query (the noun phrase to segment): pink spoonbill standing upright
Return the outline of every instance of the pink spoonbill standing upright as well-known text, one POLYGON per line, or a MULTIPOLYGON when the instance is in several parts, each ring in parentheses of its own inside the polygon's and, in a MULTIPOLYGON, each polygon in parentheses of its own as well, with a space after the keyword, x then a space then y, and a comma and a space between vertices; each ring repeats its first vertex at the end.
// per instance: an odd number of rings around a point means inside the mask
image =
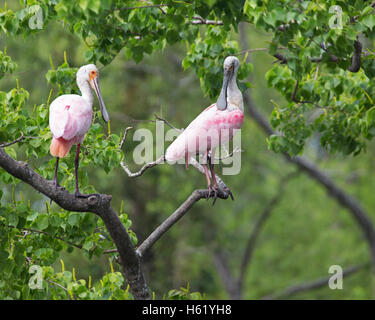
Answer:
MULTIPOLYGON (((222 89, 217 102, 211 105, 198 115, 167 149, 165 156, 167 161, 177 161, 185 156, 185 164, 187 169, 190 157, 199 154, 203 154, 204 158, 203 165, 210 197, 213 191, 214 204, 217 196, 218 186, 211 157, 213 156, 217 147, 221 144, 230 141, 233 137, 234 129, 240 129, 244 120, 244 107, 242 94, 237 85, 236 79, 239 66, 239 60, 233 56, 228 56, 224 62, 224 73, 222 89), (211 185, 210 175, 207 167, 207 163, 209 166, 213 185, 211 185)), ((226 190, 233 199, 230 189, 226 190)))
POLYGON ((76 79, 78 87, 82 95, 71 94, 67 95, 62 95, 56 98, 50 105, 49 122, 51 132, 53 136, 50 148, 50 152, 52 156, 56 157, 56 163, 54 176, 55 188, 59 186, 57 178, 59 159, 65 157, 71 149, 72 145, 77 144, 75 163, 75 173, 76 184, 74 196, 78 197, 85 197, 89 196, 79 193, 78 177, 79 157, 81 144, 83 143, 84 137, 91 125, 92 121, 92 107, 94 99, 92 89, 94 90, 98 98, 99 103, 102 116, 104 121, 108 122, 109 119, 107 111, 102 98, 99 86, 99 73, 95 65, 90 64, 81 67, 77 72, 76 79))

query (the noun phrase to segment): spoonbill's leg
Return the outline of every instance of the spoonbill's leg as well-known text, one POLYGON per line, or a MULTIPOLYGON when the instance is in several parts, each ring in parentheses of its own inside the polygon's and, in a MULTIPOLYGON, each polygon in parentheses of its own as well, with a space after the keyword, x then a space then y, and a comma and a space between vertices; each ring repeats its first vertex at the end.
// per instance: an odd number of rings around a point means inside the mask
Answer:
POLYGON ((213 182, 213 186, 209 188, 210 193, 210 195, 212 191, 214 193, 213 198, 213 206, 215 203, 217 198, 218 186, 216 179, 216 176, 214 170, 214 165, 212 162, 212 157, 214 154, 215 149, 211 150, 211 154, 208 154, 207 157, 207 161, 210 168, 211 176, 211 178, 213 182))
POLYGON ((212 157, 213 157, 215 153, 215 149, 212 149, 210 155, 208 155, 208 162, 210 167, 211 177, 213 181, 213 188, 218 189, 218 185, 216 180, 216 176, 214 170, 214 164, 212 162, 212 157))
MULTIPOLYGON (((212 157, 214 156, 215 152, 214 148, 211 152, 211 153, 208 158, 208 163, 209 161, 211 175, 213 182, 213 188, 215 193, 214 198, 213 205, 215 204, 217 196, 218 186, 215 173, 214 170, 214 165, 212 162, 212 157)), ((227 187, 223 190, 226 191, 231 198, 233 201, 234 199, 233 195, 229 187, 227 187)))
POLYGON ((189 154, 187 151, 185 154, 185 167, 187 171, 189 168, 189 154))
POLYGON ((210 196, 211 190, 211 182, 209 172, 207 166, 207 164, 208 150, 207 150, 204 155, 203 158, 203 165, 202 163, 204 170, 205 174, 207 183, 207 186, 209 193, 207 197, 207 200, 210 196))
POLYGON ((58 183, 57 173, 58 173, 59 157, 56 157, 56 162, 55 166, 54 179, 53 179, 55 186, 55 191, 60 185, 58 183))
POLYGON ((79 160, 80 146, 82 145, 78 144, 77 145, 75 161, 75 170, 76 186, 74 195, 77 197, 81 197, 82 195, 79 191, 78 173, 79 164, 79 160))

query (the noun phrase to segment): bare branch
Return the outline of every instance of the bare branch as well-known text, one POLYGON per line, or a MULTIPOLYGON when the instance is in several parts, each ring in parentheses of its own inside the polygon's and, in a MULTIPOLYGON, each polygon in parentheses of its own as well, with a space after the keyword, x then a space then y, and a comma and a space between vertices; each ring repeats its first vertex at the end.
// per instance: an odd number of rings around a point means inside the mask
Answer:
POLYGON ((244 253, 240 269, 239 282, 241 286, 244 282, 245 277, 248 267, 251 262, 252 256, 260 233, 266 221, 271 215, 274 208, 278 205, 282 198, 286 189, 284 185, 301 172, 298 170, 287 175, 281 179, 279 185, 278 189, 279 191, 272 199, 264 209, 260 215, 253 228, 251 233, 250 233, 244 253))
POLYGON ((121 166, 128 176, 132 178, 141 176, 147 169, 151 168, 160 164, 164 163, 165 159, 165 156, 163 155, 156 160, 152 162, 148 163, 145 164, 139 171, 135 172, 131 172, 130 170, 124 161, 121 161, 121 166))
POLYGON ((0 144, 0 148, 3 148, 14 144, 23 140, 24 139, 25 139, 24 133, 22 132, 21 131, 21 136, 18 138, 10 142, 0 144))
POLYGON ((155 113, 154 116, 158 121, 162 121, 163 122, 168 126, 173 129, 174 129, 179 132, 182 132, 183 130, 184 129, 179 129, 174 126, 167 120, 159 116, 155 113))
MULTIPOLYGON (((266 300, 270 300, 289 297, 298 293, 300 293, 321 288, 327 286, 330 278, 330 276, 321 278, 309 282, 305 282, 300 284, 294 285, 283 290, 282 291, 267 295, 260 299, 266 300)), ((357 272, 369 264, 367 263, 363 263, 365 264, 355 265, 343 270, 343 277, 347 277, 357 272)))
POLYGON ((292 95, 291 100, 292 101, 296 102, 296 96, 299 84, 299 80, 297 79, 292 95))
POLYGON ((122 138, 120 143, 119 148, 122 149, 124 143, 127 137, 128 131, 134 128, 132 127, 127 127, 124 132, 124 134, 123 138, 122 138))
POLYGON ((191 24, 196 25, 204 24, 207 25, 223 25, 223 22, 219 20, 208 20, 203 18, 199 16, 195 16, 194 16, 192 21, 191 19, 191 24))
POLYGON ((241 152, 242 154, 243 150, 237 147, 235 147, 232 152, 228 152, 228 150, 226 150, 226 155, 222 157, 215 157, 212 159, 219 161, 227 159, 231 157, 236 153, 240 153, 241 152))
MULTIPOLYGON (((181 206, 165 220, 149 235, 137 249, 137 252, 140 257, 143 257, 146 251, 165 233, 178 221, 188 212, 195 203, 201 199, 210 197, 209 191, 205 189, 201 190, 195 190, 181 206)), ((218 195, 219 198, 226 199, 228 198, 228 194, 224 193, 219 190, 218 195)))
POLYGON ((280 53, 276 52, 273 56, 280 61, 280 64, 285 64, 287 63, 287 59, 285 55, 283 55, 280 53))

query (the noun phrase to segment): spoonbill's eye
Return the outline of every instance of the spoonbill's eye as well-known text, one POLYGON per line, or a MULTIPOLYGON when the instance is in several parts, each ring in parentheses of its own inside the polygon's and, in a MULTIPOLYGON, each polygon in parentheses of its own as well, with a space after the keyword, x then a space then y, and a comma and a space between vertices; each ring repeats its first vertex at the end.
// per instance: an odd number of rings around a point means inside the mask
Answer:
POLYGON ((97 73, 95 70, 91 70, 93 71, 90 71, 90 81, 97 77, 98 74, 97 73))

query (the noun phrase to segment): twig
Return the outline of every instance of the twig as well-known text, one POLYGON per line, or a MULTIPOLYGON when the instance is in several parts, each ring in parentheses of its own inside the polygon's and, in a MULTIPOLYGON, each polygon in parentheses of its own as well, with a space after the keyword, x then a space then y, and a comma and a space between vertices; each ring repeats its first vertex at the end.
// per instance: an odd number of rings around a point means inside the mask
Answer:
POLYGON ((182 132, 183 130, 184 129, 179 129, 174 126, 167 120, 159 116, 155 113, 154 116, 156 119, 163 122, 171 128, 177 130, 175 131, 182 132))
POLYGON ((163 155, 156 160, 152 162, 148 163, 145 164, 139 171, 135 172, 131 172, 130 170, 124 161, 121 161, 120 164, 123 169, 127 174, 128 176, 132 178, 141 176, 147 169, 151 168, 160 164, 164 163, 165 159, 165 156, 163 155))
POLYGON ((22 132, 21 131, 21 136, 18 138, 10 142, 0 144, 0 147, 3 148, 14 144, 19 142, 24 139, 25 139, 24 133, 22 132))
POLYGON ((299 80, 297 78, 296 83, 291 97, 291 101, 296 102, 296 96, 299 84, 299 80))
POLYGON ((199 16, 194 16, 192 21, 191 19, 191 24, 196 25, 204 24, 207 25, 223 25, 223 21, 217 20, 207 20, 199 16))
POLYGON ((128 131, 134 128, 132 127, 127 127, 124 132, 124 135, 120 143, 119 148, 122 149, 124 143, 127 137, 128 131))
MULTIPOLYGON (((32 233, 34 233, 43 234, 55 239, 62 241, 70 245, 79 249, 82 249, 82 245, 78 245, 73 243, 70 241, 57 236, 54 236, 45 231, 28 228, 17 228, 17 229, 25 231, 32 233)), ((9 225, 5 225, 5 227, 12 228, 16 228, 14 227, 9 225)))
POLYGON ((213 159, 217 161, 221 161, 231 157, 236 153, 243 152, 243 150, 237 147, 233 149, 233 151, 229 153, 226 149, 226 153, 227 153, 225 156, 221 157, 214 157, 213 159))
POLYGON ((48 283, 59 287, 65 291, 69 293, 68 289, 66 288, 60 284, 49 279, 42 279, 48 283))

